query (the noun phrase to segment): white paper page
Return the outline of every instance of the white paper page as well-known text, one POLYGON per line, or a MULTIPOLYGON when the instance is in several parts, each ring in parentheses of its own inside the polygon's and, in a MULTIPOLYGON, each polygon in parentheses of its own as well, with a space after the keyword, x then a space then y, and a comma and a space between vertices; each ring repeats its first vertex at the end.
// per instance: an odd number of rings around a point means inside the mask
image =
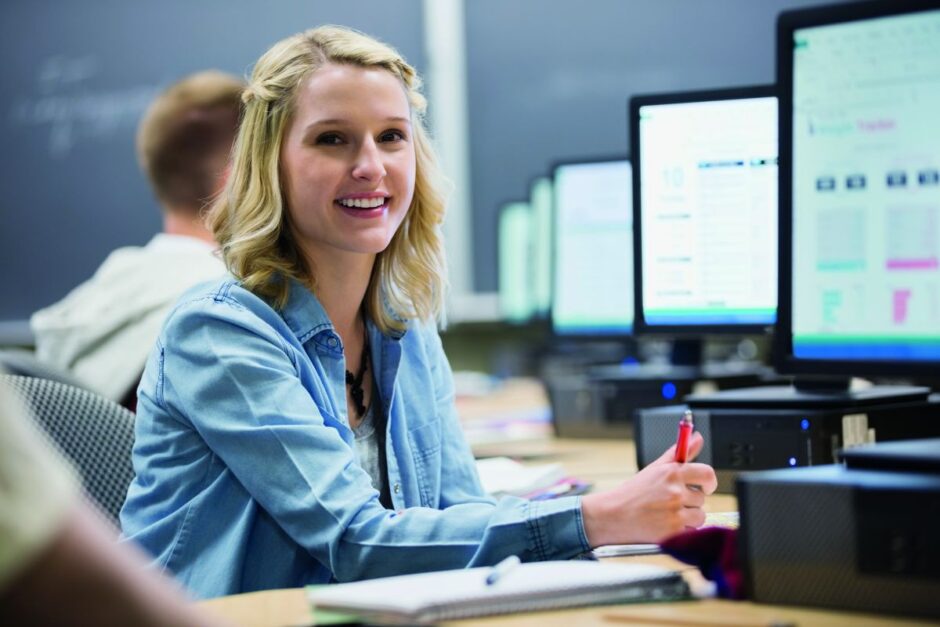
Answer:
POLYGON ((565 476, 564 468, 558 463, 531 465, 524 465, 507 457, 495 457, 476 460, 477 468, 483 488, 488 494, 497 495, 510 494, 520 496, 528 494, 536 490, 553 485, 565 476))

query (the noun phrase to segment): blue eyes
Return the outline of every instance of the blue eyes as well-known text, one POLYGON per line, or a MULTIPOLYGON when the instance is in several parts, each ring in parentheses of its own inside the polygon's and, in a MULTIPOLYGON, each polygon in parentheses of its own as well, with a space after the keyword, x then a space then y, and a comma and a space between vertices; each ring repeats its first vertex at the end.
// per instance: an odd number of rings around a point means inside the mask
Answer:
POLYGON ((316 144, 321 145, 338 145, 342 143, 340 136, 334 133, 324 133, 316 138, 316 144))
POLYGON ((403 141, 405 138, 404 133, 396 130, 394 131, 389 131, 381 135, 380 138, 381 141, 403 141))
MULTIPOLYGON (((337 146, 347 143, 340 133, 329 132, 318 135, 315 141, 316 145, 337 146)), ((404 141, 406 137, 404 133, 398 130, 393 130, 380 133, 378 140, 380 143, 384 143, 404 141)))

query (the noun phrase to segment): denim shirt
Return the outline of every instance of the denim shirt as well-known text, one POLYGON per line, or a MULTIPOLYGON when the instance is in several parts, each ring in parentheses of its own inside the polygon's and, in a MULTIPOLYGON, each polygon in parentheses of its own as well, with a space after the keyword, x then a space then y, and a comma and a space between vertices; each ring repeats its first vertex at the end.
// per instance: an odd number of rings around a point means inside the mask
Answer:
POLYGON ((231 279, 187 292, 170 314, 148 361, 138 392, 138 412, 133 459, 135 472, 121 516, 123 534, 151 553, 159 566, 172 572, 196 597, 207 598, 249 591, 493 564, 513 553, 528 561, 569 558, 588 549, 578 496, 533 502, 511 496, 494 501, 483 492, 455 411, 452 375, 435 328, 413 322, 401 337, 386 336, 369 322, 368 329, 381 411, 385 412, 388 481, 394 509, 384 509, 367 473, 358 464, 347 413, 342 342, 321 305, 309 290, 294 281, 286 307, 278 311, 231 279))

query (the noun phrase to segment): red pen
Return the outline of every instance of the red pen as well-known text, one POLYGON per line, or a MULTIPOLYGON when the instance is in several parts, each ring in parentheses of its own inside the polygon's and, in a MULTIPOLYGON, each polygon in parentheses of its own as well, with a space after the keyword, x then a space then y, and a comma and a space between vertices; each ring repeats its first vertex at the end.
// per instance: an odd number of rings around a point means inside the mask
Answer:
POLYGON ((693 415, 691 410, 686 410, 680 420, 678 428, 678 432, 675 455, 675 462, 684 463, 687 461, 689 440, 693 430, 693 415))

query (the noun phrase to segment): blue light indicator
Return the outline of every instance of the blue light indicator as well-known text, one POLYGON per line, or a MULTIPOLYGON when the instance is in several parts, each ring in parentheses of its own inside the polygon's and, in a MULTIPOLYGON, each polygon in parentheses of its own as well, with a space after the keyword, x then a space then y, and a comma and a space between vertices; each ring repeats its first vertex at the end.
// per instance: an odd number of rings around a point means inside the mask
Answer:
POLYGON ((804 431, 808 431, 810 426, 810 424, 809 420, 805 418, 801 420, 800 425, 802 430, 804 431))
POLYGON ((677 389, 675 384, 671 382, 665 382, 662 386, 661 391, 663 398, 667 400, 671 400, 675 398, 677 393, 677 389))
POLYGON ((792 466, 796 466, 797 462, 797 459, 794 457, 790 457, 788 461, 789 464, 792 468, 792 466))

